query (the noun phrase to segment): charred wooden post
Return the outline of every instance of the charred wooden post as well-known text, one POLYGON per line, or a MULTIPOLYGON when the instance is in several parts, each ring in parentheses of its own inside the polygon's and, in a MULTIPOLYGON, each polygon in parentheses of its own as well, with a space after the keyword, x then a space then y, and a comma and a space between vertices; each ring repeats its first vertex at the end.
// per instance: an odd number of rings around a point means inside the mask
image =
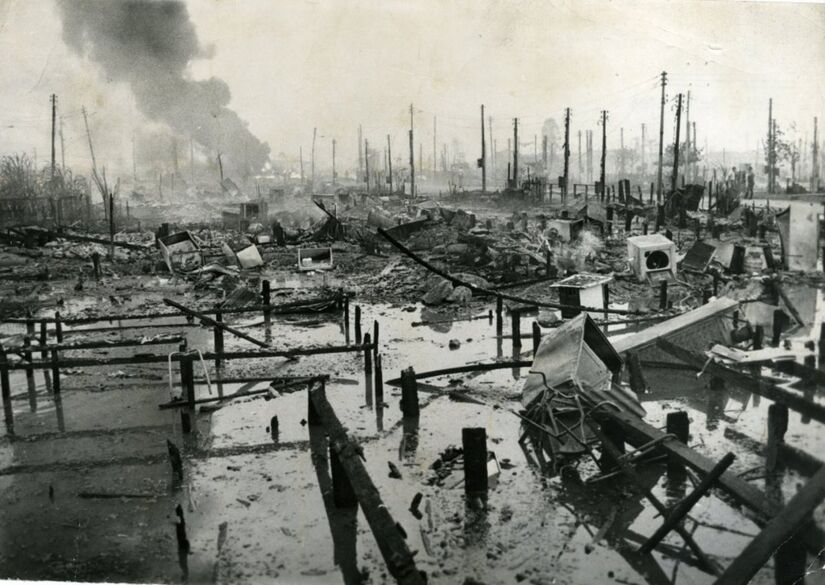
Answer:
POLYGON ((503 300, 501 296, 496 296, 496 330, 497 336, 501 336, 503 332, 503 300))
POLYGON ((656 232, 659 232, 665 225, 665 214, 664 205, 657 205, 656 221, 655 226, 656 232))
POLYGON ((521 343, 520 320, 520 311, 517 309, 511 309, 511 330, 512 344, 514 348, 520 348, 522 344, 521 343))
POLYGON ((192 419, 195 415, 195 407, 196 401, 194 379, 194 367, 193 369, 194 356, 190 354, 185 354, 181 356, 180 365, 180 372, 181 384, 187 403, 187 408, 181 410, 181 420, 183 432, 189 434, 192 430, 192 419))
POLYGON ((344 322, 347 332, 349 332, 350 324, 349 320, 350 318, 350 306, 349 297, 341 292, 343 298, 344 322))
POLYGON ((364 368, 365 378, 370 376, 372 372, 372 351, 370 333, 365 334, 363 339, 364 351, 364 368))
POLYGON ((695 238, 697 240, 701 239, 701 221, 699 218, 695 218, 694 222, 694 226, 695 238))
POLYGON ((800 526, 810 519, 810 515, 825 497, 825 466, 823 466, 788 503, 745 548, 717 580, 715 585, 746 585, 783 543, 785 543, 800 530, 800 526))
POLYGON ((52 373, 52 386, 54 394, 59 394, 61 391, 60 375, 59 362, 59 354, 57 349, 51 349, 52 373))
POLYGON ((785 314, 780 308, 773 311, 772 326, 772 332, 771 345, 774 347, 778 347, 781 339, 781 335, 785 322, 785 314))
POLYGON ((778 445, 784 442, 784 437, 788 427, 788 419, 789 415, 788 406, 775 403, 769 406, 768 411, 768 425, 767 436, 766 461, 765 465, 767 473, 772 473, 777 469, 778 463, 778 445))
POLYGON ((764 327, 761 325, 756 325, 754 328, 752 342, 752 349, 758 350, 763 348, 764 334, 764 327))
POLYGON ((167 439, 167 449, 173 474, 173 479, 177 481, 182 480, 184 475, 183 470, 183 463, 180 451, 176 445, 167 439))
MULTIPOLYGON (((24 358, 29 364, 32 362, 31 337, 27 334, 24 338, 23 345, 24 343, 24 358)), ((25 370, 25 374, 27 382, 27 388, 29 393, 33 393, 35 389, 34 371, 30 366, 25 370)))
POLYGON ((640 358, 637 352, 629 351, 625 355, 627 360, 630 384, 632 390, 638 394, 642 394, 646 392, 648 388, 642 367, 640 358))
POLYGON ((93 272, 95 280, 100 280, 102 274, 100 260, 100 256, 99 252, 92 252, 93 272))
POLYGON ((265 329, 269 329, 271 326, 271 286, 269 280, 262 280, 262 289, 261 294, 264 307, 263 312, 265 329))
POLYGON ((612 234, 612 226, 613 222, 614 210, 612 206, 608 206, 606 210, 606 229, 608 236, 612 234))
POLYGON ((11 393, 10 386, 10 382, 8 370, 8 361, 5 348, 0 343, 0 392, 2 392, 2 398, 4 406, 8 407, 7 412, 10 408, 11 393))
POLYGON ((353 487, 340 461, 338 454, 338 447, 329 441, 329 457, 332 483, 333 493, 333 500, 336 507, 341 508, 353 508, 358 506, 358 500, 353 487))
POLYGON ((279 438, 279 420, 277 415, 271 416, 270 424, 269 428, 271 437, 274 442, 278 442, 279 438))
POLYGON ((372 342, 374 346, 373 353, 373 357, 377 357, 378 353, 379 335, 379 330, 380 328, 378 320, 374 320, 373 327, 373 331, 372 342))
POLYGON ((666 280, 662 280, 660 283, 659 296, 659 306, 660 310, 666 310, 668 307, 668 284, 666 280))
POLYGON ((412 555, 405 542, 401 532, 388 510, 362 462, 360 446, 351 439, 324 395, 323 383, 314 383, 308 393, 310 404, 314 407, 316 424, 322 424, 329 438, 331 448, 335 452, 340 468, 346 476, 363 513, 375 537, 390 574, 402 585, 423 585, 426 581, 425 577, 416 567, 412 555))
POLYGON ((539 325, 537 321, 533 321, 532 326, 533 357, 534 355, 534 358, 536 354, 541 341, 541 330, 539 325))
MULTIPOLYGON (((604 318, 606 322, 609 317, 609 310, 608 312, 610 301, 610 290, 609 283, 605 283, 602 285, 603 299, 604 318)), ((607 329, 605 325, 605 332, 607 329)))
POLYGON ((462 441, 464 460, 465 493, 469 496, 478 496, 485 497, 488 490, 488 482, 487 463, 488 455, 486 441, 486 430, 482 427, 464 427, 462 431, 462 441))
POLYGON ((401 387, 402 391, 401 406, 402 413, 404 418, 417 418, 420 413, 417 380, 413 368, 409 367, 401 372, 401 387))
POLYGON ((664 522, 642 546, 638 552, 642 554, 648 554, 659 544, 664 537, 680 523, 702 496, 706 494, 718 478, 728 469, 735 459, 735 454, 728 452, 701 481, 691 493, 672 508, 664 522))
POLYGON ((625 221, 624 226, 625 234, 629 234, 631 230, 633 216, 632 212, 628 209, 626 209, 625 214, 625 221))
MULTIPOLYGON (((224 351, 224 345, 223 328, 218 325, 213 327, 214 345, 214 350, 215 354, 222 354, 224 351)), ((223 362, 222 358, 218 355, 215 356, 215 366, 217 372, 222 368, 223 362)), ((223 324, 223 316, 221 311, 217 309, 215 316, 215 320, 217 324, 223 324)))
POLYGON ((712 287, 713 292, 713 296, 718 296, 719 288, 720 276, 718 271, 714 271, 712 274, 713 282, 713 289, 712 287))
MULTIPOLYGON (((682 411, 668 413, 666 417, 666 433, 675 436, 679 442, 687 445, 689 438, 690 421, 687 412, 682 411)), ((679 473, 684 471, 684 464, 677 458, 670 453, 668 454, 667 465, 668 473, 679 473)))
POLYGON ((763 248, 763 253, 766 265, 769 270, 776 270, 776 263, 772 253, 771 245, 764 245, 763 248))
POLYGON ((361 310, 360 306, 356 305, 354 315, 354 321, 355 343, 359 346, 362 342, 361 319, 361 310))
POLYGON ((59 311, 55 313, 55 335, 57 343, 62 343, 63 341, 62 321, 61 316, 59 311))
POLYGON ((376 354, 375 359, 374 386, 375 400, 378 403, 383 402, 383 381, 382 358, 381 354, 376 354))

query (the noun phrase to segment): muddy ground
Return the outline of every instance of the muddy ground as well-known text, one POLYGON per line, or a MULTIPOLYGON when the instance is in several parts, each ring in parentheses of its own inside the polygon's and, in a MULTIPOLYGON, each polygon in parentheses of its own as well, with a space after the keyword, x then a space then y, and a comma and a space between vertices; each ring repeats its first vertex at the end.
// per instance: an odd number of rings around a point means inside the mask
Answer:
MULTIPOLYGON (((363 512, 333 506, 325 435, 307 423, 307 398, 305 390, 250 396, 198 411, 195 433, 183 433, 179 411, 157 407, 181 394, 176 366, 170 371, 166 364, 66 368, 61 373, 61 393, 54 394, 48 371, 36 371, 31 392, 23 371, 10 372, 14 426, 6 425, 0 445, 0 574, 3 578, 141 582, 254 583, 393 583, 363 512), (184 462, 184 480, 174 480, 167 450, 167 439, 180 447, 184 462), (175 506, 183 508, 191 553, 178 553, 175 506)), ((398 388, 385 384, 383 403, 375 400, 372 376, 365 375, 362 352, 339 354, 229 361, 219 375, 211 363, 195 365, 197 398, 267 387, 271 377, 328 374, 327 395, 342 423, 363 446, 367 469, 430 583, 713 583, 674 532, 648 557, 634 551, 663 521, 630 483, 620 480, 582 483, 599 470, 586 457, 556 475, 547 474, 533 451, 518 441, 524 430, 516 415, 526 367, 436 378, 421 396, 420 419, 402 420, 398 388), (484 510, 465 498, 460 466, 438 476, 431 467, 450 446, 461 446, 461 428, 482 425, 501 468, 484 510), (204 366, 212 379, 263 378, 260 382, 205 383, 204 366), (423 494, 419 515, 409 509, 415 494, 423 494), (464 390, 475 402, 455 400, 455 389, 464 390), (391 477, 388 462, 398 467, 401 477, 391 477)), ((6 246, 0 253, 4 315, 50 317, 59 309, 62 319, 165 310, 164 297, 194 308, 209 308, 240 284, 256 291, 261 279, 270 280, 275 304, 343 289, 352 295, 348 324, 342 311, 275 316, 267 329, 260 313, 224 317, 226 323, 279 349, 352 343, 354 307, 359 305, 365 334, 378 320, 385 381, 409 367, 419 371, 531 356, 530 319, 521 324, 526 336, 521 348, 496 335, 495 323, 487 318, 416 326, 412 323, 485 315, 496 306, 491 298, 474 298, 461 304, 423 305, 421 299, 435 284, 429 272, 386 246, 376 255, 351 242, 334 242, 335 270, 322 273, 297 273, 294 249, 265 249, 263 271, 198 283, 163 272, 155 254, 127 254, 103 265, 103 278, 95 280, 87 254, 66 254, 67 246, 29 250, 6 246)), ((646 368, 650 392, 639 397, 650 424, 663 429, 668 411, 687 410, 691 421, 690 445, 715 461, 729 451, 738 456, 731 469, 780 502, 789 500, 812 473, 787 464, 776 474, 764 474, 767 401, 743 387, 711 388, 692 371, 646 368)), ((710 557, 726 567, 760 530, 748 514, 716 490, 693 507, 686 527, 710 557)), ((212 328, 175 318, 63 326, 66 339, 121 340, 166 335, 185 336, 189 348, 213 350, 212 328)), ((805 340, 818 340, 823 301, 818 279, 795 276, 786 286, 807 324, 792 334, 802 362, 805 340)), ((666 504, 674 504, 693 488, 694 477, 672 478, 661 460, 639 467, 647 487, 666 504)), ((791 411, 787 443, 825 459, 823 423, 791 411)), ((620 275, 611 287, 612 307, 652 310, 657 292, 620 275)), ((164 346, 75 350, 65 355, 107 357, 176 351, 176 342, 164 346)), ((624 234, 616 233, 595 260, 609 270, 625 254, 624 234)), ((507 290, 528 298, 555 299, 556 293, 544 282, 507 290)), ((753 274, 723 280, 721 294, 749 294, 753 274)), ((677 300, 684 309, 699 305, 704 280, 685 286, 677 300)), ((435 253, 438 263, 453 272, 494 273, 435 253)), ((438 227, 418 236, 420 249, 450 242, 438 227)), ((17 345, 25 331, 24 324, 1 324, 5 345, 17 345)), ((647 325, 604 326, 610 340, 647 325)), ((752 582, 775 583, 774 566, 770 561, 752 582)), ((226 335, 226 351, 253 349, 248 342, 226 335)), ((825 582, 813 556, 805 583, 825 582)), ((507 213, 479 211, 479 217, 505 224, 507 213)), ((528 264, 517 278, 541 277, 541 267, 528 264)), ((675 235, 684 249, 693 241, 688 229, 675 235)), ((810 400, 823 402, 821 387, 805 393, 810 400)), ((820 505, 813 518, 825 528, 825 509, 820 505)))

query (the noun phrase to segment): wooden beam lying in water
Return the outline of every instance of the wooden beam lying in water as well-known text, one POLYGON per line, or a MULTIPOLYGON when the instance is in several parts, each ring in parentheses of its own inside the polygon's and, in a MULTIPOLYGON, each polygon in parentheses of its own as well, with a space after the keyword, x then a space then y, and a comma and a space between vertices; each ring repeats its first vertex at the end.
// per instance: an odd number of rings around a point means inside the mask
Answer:
POLYGON ((810 517, 813 511, 825 497, 825 467, 823 466, 749 544, 716 581, 715 585, 746 585, 762 566, 766 563, 782 544, 795 535, 810 517))
POLYGON ((811 417, 821 423, 825 423, 825 406, 785 389, 767 381, 722 365, 713 361, 708 362, 704 356, 680 347, 660 337, 656 342, 658 347, 680 360, 704 370, 706 374, 720 378, 743 389, 784 405, 791 409, 811 417))
MULTIPOLYGON (((361 459, 361 447, 351 439, 326 398, 323 383, 314 383, 309 390, 310 405, 317 417, 309 416, 310 424, 314 421, 323 426, 329 438, 331 454, 336 455, 337 463, 346 475, 347 480, 375 537, 380 550, 390 572, 399 584, 422 585, 426 582, 424 577, 416 567, 413 557, 395 521, 384 504, 361 459)), ((333 468, 333 483, 335 484, 336 474, 335 461, 331 461, 333 468)))

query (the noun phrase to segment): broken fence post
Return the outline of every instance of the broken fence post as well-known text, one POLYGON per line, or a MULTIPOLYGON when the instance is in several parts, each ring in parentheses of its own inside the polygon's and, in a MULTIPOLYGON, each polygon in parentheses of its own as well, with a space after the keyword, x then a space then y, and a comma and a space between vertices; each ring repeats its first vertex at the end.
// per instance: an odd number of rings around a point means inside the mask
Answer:
POLYGON ((511 309, 511 330, 512 344, 514 348, 521 347, 520 317, 520 311, 517 309, 511 309))
POLYGON ((380 328, 378 320, 374 320, 373 329, 372 342, 374 346, 373 353, 374 357, 378 355, 379 331, 380 328))
MULTIPOLYGON (((31 341, 31 337, 27 334, 24 338, 23 342, 25 350, 24 353, 24 359, 30 364, 32 360, 31 341)), ((25 372, 26 379, 29 392, 33 392, 35 390, 34 371, 31 367, 28 367, 25 372)))
POLYGON ((503 332, 503 300, 501 296, 496 296, 496 328, 497 336, 501 336, 503 332))
MULTIPOLYGON (((689 439, 690 420, 686 411, 677 411, 666 414, 666 433, 674 435, 682 444, 687 444, 689 439)), ((680 472, 684 471, 684 464, 670 453, 667 460, 667 468, 669 473, 680 472)))
POLYGON ((534 358, 536 354, 541 341, 541 332, 540 327, 537 321, 533 321, 532 326, 533 357, 534 355, 534 358))
POLYGON ((487 458, 486 430, 482 427, 464 427, 462 431, 462 441, 464 461, 465 494, 485 497, 488 490, 487 458))
POLYGON ((55 313, 55 334, 56 340, 58 344, 63 342, 62 322, 60 313, 59 311, 55 313))
POLYGON ((660 282, 659 301, 659 306, 660 310, 666 310, 668 307, 668 283, 665 279, 660 282))
POLYGON ((263 311, 264 319, 264 324, 267 329, 271 327, 271 312, 270 308, 271 302, 271 286, 269 280, 262 280, 262 290, 261 294, 264 307, 263 311))
POLYGON ((277 415, 271 416, 270 425, 270 434, 273 441, 277 442, 279 435, 279 420, 277 415))
POLYGON ((785 314, 780 308, 773 311, 772 326, 772 334, 771 345, 774 347, 778 347, 781 338, 781 334, 784 326, 785 314))
POLYGON ((759 350, 763 348, 764 334, 764 327, 761 325, 756 325, 754 328, 752 342, 752 350, 759 350))
POLYGON ((95 279, 98 280, 100 279, 102 272, 101 273, 100 254, 96 251, 92 253, 93 271, 95 279))
POLYGON ((375 357, 374 388, 375 398, 376 403, 383 402, 383 381, 382 358, 381 354, 377 354, 375 357))
POLYGON ((417 418, 420 413, 417 382, 413 368, 409 367, 401 372, 401 387, 402 391, 401 404, 402 413, 404 418, 417 418))
POLYGON ((181 410, 181 415, 182 429, 184 433, 190 433, 192 429, 191 420, 195 412, 195 400, 194 371, 193 366, 194 356, 188 353, 181 356, 180 363, 180 371, 181 385, 186 397, 187 404, 187 408, 181 410))
POLYGON ((364 366, 365 378, 369 376, 372 372, 372 351, 370 334, 368 333, 363 336, 364 354, 364 366))
POLYGON ((11 403, 10 405, 11 396, 10 383, 8 369, 8 362, 5 348, 0 343, 0 390, 2 393, 2 400, 7 413, 11 411, 11 403))
POLYGON ((766 456, 765 468, 768 473, 772 473, 776 470, 778 462, 778 444, 783 443, 785 434, 788 427, 788 419, 789 413, 787 405, 775 403, 769 406, 768 411, 768 420, 766 456))
MULTIPOLYGON (((223 330, 221 326, 216 326, 213 328, 214 342, 214 352, 221 355, 224 351, 224 343, 223 330)), ((223 320, 222 312, 216 309, 215 318, 216 323, 222 324, 223 320)), ((215 360, 215 365, 216 371, 220 370, 222 366, 222 358, 216 355, 215 360)))
POLYGON ((725 455, 701 481, 692 492, 673 507, 660 527, 642 546, 638 552, 642 554, 649 554, 675 526, 681 522, 703 495, 711 488, 713 484, 727 469, 733 462, 735 458, 734 454, 729 452, 725 455))
POLYGON ((354 317, 355 321, 354 325, 355 337, 355 343, 359 345, 362 343, 361 320, 361 310, 360 306, 356 305, 354 313, 354 317))
POLYGON ((51 349, 52 373, 52 378, 53 376, 52 385, 54 394, 58 394, 61 392, 60 375, 60 371, 58 366, 59 358, 58 349, 51 349))

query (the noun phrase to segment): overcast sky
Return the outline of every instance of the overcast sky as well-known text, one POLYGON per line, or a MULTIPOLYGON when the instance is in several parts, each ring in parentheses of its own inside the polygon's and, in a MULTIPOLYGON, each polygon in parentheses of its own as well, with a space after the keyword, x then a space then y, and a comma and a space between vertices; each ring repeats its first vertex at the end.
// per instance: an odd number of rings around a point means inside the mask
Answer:
MULTIPOLYGON (((405 154, 410 103, 414 104, 417 143, 423 143, 426 160, 431 156, 433 116, 438 116, 438 144, 458 139, 468 148, 468 158, 478 157, 479 105, 485 103, 500 151, 505 148, 514 117, 519 116, 522 141, 530 142, 548 116, 562 122, 564 107, 572 107, 572 131, 594 129, 601 109, 609 110, 608 147, 618 147, 619 128, 624 127, 626 144, 632 145, 646 122, 650 138, 658 133, 660 71, 668 71, 668 98, 691 90, 691 120, 696 122, 700 145, 707 141, 712 149, 753 150, 766 131, 768 97, 774 97, 774 114, 782 128, 795 122, 798 138, 812 135, 813 117, 825 115, 825 4, 722 1, 545 1, 471 0, 466 2, 374 0, 197 0, 186 3, 205 54, 187 72, 194 79, 220 76, 233 92, 230 104, 257 137, 270 144, 274 158, 283 152, 296 157, 300 145, 308 157, 313 127, 318 127, 318 165, 329 165, 331 137, 337 138, 340 164, 351 164, 356 155, 358 123, 371 143, 381 147, 392 133, 394 156, 405 154)), ((36 149, 41 163, 49 154, 49 95, 56 92, 64 119, 67 165, 90 164, 80 109, 84 104, 90 113, 97 155, 113 168, 131 169, 131 131, 148 123, 138 111, 127 85, 108 82, 97 64, 78 56, 64 44, 56 0, 0 0, 0 153, 36 149)), ((666 110, 665 139, 673 139, 673 109, 666 110)))

